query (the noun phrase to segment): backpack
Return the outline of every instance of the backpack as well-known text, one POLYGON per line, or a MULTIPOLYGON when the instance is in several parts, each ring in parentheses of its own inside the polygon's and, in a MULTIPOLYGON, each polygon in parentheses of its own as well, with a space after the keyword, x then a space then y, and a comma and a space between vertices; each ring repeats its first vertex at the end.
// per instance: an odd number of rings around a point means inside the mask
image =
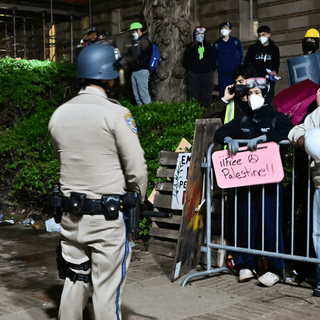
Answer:
POLYGON ((158 47, 148 38, 147 37, 143 37, 140 39, 145 38, 151 43, 152 47, 152 51, 151 58, 149 64, 149 68, 150 72, 151 72, 155 71, 158 65, 159 60, 161 60, 161 59, 158 47))

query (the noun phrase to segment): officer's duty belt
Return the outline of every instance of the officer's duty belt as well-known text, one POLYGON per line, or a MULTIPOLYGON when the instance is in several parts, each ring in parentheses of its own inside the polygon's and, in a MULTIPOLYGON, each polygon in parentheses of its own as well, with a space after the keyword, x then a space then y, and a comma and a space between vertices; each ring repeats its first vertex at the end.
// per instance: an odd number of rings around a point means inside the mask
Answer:
MULTIPOLYGON (((88 214, 92 213, 99 214, 103 214, 102 211, 101 199, 84 199, 84 214, 88 214)), ((65 212, 70 211, 71 206, 72 208, 73 203, 70 198, 66 197, 62 197, 62 205, 63 209, 65 212)))
POLYGON ((77 216, 82 216, 83 214, 92 215, 104 215, 107 220, 112 220, 117 219, 119 210, 123 209, 123 195, 103 195, 101 199, 86 199, 85 195, 77 193, 71 192, 70 198, 66 197, 62 197, 62 205, 63 211, 72 213, 77 216))

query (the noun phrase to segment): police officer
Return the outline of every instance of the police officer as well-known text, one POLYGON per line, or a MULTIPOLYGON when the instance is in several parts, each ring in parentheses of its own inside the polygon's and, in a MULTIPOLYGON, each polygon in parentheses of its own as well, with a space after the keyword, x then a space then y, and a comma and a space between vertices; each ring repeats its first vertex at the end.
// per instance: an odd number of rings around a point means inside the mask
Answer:
POLYGON ((138 192, 144 200, 147 183, 147 170, 143 151, 140 145, 134 120, 130 112, 116 101, 108 99, 104 89, 105 84, 112 85, 119 72, 114 68, 116 61, 113 47, 105 44, 94 44, 82 50, 79 56, 77 72, 77 77, 83 79, 83 86, 78 95, 58 108, 53 114, 49 123, 49 130, 54 150, 60 165, 60 181, 62 195, 63 215, 61 221, 61 238, 62 256, 67 261, 68 270, 64 285, 59 312, 59 320, 80 320, 87 302, 92 282, 93 290, 93 303, 95 319, 121 319, 121 300, 131 253, 131 248, 121 207, 122 195, 129 191, 138 192))

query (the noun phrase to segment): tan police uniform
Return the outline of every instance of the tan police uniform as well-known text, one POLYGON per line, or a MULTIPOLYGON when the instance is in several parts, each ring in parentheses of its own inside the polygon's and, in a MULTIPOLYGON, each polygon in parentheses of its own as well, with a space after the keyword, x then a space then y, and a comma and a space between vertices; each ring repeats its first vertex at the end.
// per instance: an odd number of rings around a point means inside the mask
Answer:
MULTIPOLYGON (((118 194, 122 195, 127 191, 135 191, 141 194, 144 200, 147 184, 147 169, 143 151, 138 138, 135 125, 129 110, 112 100, 107 99, 105 92, 94 86, 88 86, 73 99, 59 107, 54 113, 49 123, 49 129, 54 150, 60 164, 60 177, 61 191, 65 197, 70 197, 70 191, 85 194, 87 199, 101 199, 102 195, 118 194)), ((61 221, 62 255, 66 261, 78 265, 91 259, 91 270, 72 270, 84 274, 91 273, 93 289, 93 303, 96 320, 104 320, 121 319, 121 298, 131 254, 131 248, 122 212, 120 212, 117 220, 107 221, 103 215, 84 215, 80 217, 76 216, 71 213, 64 213, 61 221)), ((82 312, 86 305, 90 289, 90 284, 83 281, 72 281, 66 278, 60 304, 59 319, 64 320, 77 320, 82 319, 82 312)))

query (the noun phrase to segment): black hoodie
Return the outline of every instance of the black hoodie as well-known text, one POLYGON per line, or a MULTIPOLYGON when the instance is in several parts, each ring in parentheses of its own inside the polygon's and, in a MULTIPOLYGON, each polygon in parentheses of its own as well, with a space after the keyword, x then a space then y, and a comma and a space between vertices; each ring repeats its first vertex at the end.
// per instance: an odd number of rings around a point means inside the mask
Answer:
POLYGON ((288 116, 280 112, 273 111, 270 106, 267 105, 255 111, 248 109, 247 111, 240 114, 233 120, 227 124, 226 124, 217 130, 214 137, 214 141, 223 145, 225 137, 229 136, 233 139, 251 139, 256 138, 262 135, 267 135, 267 141, 273 141, 278 142, 287 139, 288 134, 293 125, 288 116))
POLYGON ((203 58, 200 61, 199 57, 198 48, 202 47, 202 43, 197 42, 195 35, 196 28, 193 33, 193 37, 194 41, 189 44, 186 48, 184 55, 184 62, 187 69, 192 72, 197 73, 206 73, 214 69, 213 62, 213 49, 211 45, 206 41, 206 37, 204 36, 203 46, 204 48, 203 58))
POLYGON ((132 71, 139 71, 143 69, 149 69, 149 64, 151 59, 152 51, 152 45, 150 41, 148 39, 146 33, 143 33, 141 37, 136 41, 132 40, 132 46, 129 48, 128 53, 129 51, 129 56, 126 63, 130 63, 130 67, 132 68, 132 71))
POLYGON ((278 73, 280 62, 279 47, 275 46, 273 41, 269 39, 270 43, 268 46, 263 46, 260 41, 257 42, 250 46, 249 47, 247 53, 245 57, 244 62, 252 66, 257 72, 259 77, 264 77, 268 74, 266 69, 270 69, 271 71, 275 71, 278 73))

